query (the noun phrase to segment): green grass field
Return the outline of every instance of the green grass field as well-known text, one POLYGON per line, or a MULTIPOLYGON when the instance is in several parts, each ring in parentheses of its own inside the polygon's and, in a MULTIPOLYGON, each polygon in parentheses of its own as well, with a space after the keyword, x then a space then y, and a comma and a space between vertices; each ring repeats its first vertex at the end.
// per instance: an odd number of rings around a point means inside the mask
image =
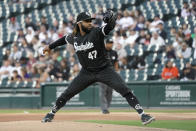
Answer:
MULTIPOLYGON (((96 123, 107 124, 126 125, 131 126, 148 127, 161 128, 172 129, 176 129, 192 131, 196 131, 196 120, 194 119, 192 120, 158 120, 146 126, 143 126, 139 120, 137 121, 138 120, 120 121, 99 120, 88 120, 76 121, 79 122, 83 122, 96 123)), ((196 113, 196 110, 194 109, 146 109, 145 111, 148 113, 196 113)), ((46 113, 50 110, 48 109, 1 109, 0 112, 0 114, 9 113, 26 113, 24 112, 33 113, 46 113)), ((64 113, 81 112, 100 112, 100 110, 98 109, 64 109, 59 111, 60 113, 64 113)), ((112 109, 109 111, 114 112, 135 112, 134 110, 120 109, 112 109)))
POLYGON ((128 121, 116 121, 100 120, 88 120, 86 121, 77 121, 80 122, 87 122, 103 124, 107 124, 124 125, 132 126, 147 127, 161 128, 170 129, 177 129, 181 130, 196 131, 196 120, 185 120, 187 121, 181 120, 161 120, 153 122, 150 124, 146 126, 141 125, 141 121, 132 121, 134 120, 128 121))

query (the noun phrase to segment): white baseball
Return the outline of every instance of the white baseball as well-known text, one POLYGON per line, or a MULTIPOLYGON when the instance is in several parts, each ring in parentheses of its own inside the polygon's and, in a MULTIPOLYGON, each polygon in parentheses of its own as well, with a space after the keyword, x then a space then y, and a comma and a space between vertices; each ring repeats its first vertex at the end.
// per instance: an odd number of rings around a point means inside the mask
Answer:
POLYGON ((43 53, 44 47, 40 47, 38 50, 39 54, 43 56, 45 56, 44 51, 43 53))

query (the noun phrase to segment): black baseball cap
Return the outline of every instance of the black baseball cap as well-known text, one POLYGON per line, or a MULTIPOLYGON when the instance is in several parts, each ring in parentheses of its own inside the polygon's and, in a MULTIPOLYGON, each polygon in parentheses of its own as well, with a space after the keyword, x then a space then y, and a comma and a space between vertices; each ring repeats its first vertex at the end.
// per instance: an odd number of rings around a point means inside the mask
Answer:
POLYGON ((77 17, 77 23, 78 23, 82 21, 88 20, 92 20, 96 18, 92 18, 90 13, 88 12, 81 12, 77 17))
POLYGON ((114 39, 110 38, 106 40, 106 44, 113 44, 113 40, 114 39))

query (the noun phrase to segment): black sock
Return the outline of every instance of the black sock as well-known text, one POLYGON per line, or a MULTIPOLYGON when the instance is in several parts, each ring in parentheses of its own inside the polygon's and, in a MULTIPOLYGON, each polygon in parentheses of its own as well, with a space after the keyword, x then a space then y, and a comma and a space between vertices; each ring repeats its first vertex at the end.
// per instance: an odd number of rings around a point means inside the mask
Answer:
POLYGON ((130 92, 128 93, 124 96, 131 107, 132 107, 139 113, 137 114, 142 114, 143 113, 143 109, 140 105, 138 100, 137 99, 134 95, 134 94, 130 92))
POLYGON ((62 107, 66 104, 66 101, 62 98, 60 97, 56 100, 56 104, 52 107, 51 113, 55 114, 53 113, 55 113, 62 107))

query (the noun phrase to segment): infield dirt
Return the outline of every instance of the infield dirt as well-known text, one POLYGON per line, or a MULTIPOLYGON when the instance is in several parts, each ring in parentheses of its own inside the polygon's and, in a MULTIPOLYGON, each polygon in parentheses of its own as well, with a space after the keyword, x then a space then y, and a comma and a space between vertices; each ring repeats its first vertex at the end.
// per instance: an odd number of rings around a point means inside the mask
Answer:
MULTIPOLYGON (((30 113, 25 112, 27 113, 18 113, 4 114, 0 114, 0 131, 120 131, 170 131, 169 129, 151 128, 143 126, 144 127, 139 127, 122 125, 100 124, 92 123, 76 122, 74 121, 81 120, 114 120, 112 121, 119 120, 139 120, 139 116, 135 113, 130 112, 119 112, 111 113, 108 115, 104 115, 98 112, 85 112, 79 113, 81 112, 65 113, 57 113, 53 122, 49 123, 41 123, 41 120, 45 115, 46 114, 30 113)), ((151 113, 151 115, 155 116, 157 121, 158 120, 196 120, 196 113, 151 113)))

